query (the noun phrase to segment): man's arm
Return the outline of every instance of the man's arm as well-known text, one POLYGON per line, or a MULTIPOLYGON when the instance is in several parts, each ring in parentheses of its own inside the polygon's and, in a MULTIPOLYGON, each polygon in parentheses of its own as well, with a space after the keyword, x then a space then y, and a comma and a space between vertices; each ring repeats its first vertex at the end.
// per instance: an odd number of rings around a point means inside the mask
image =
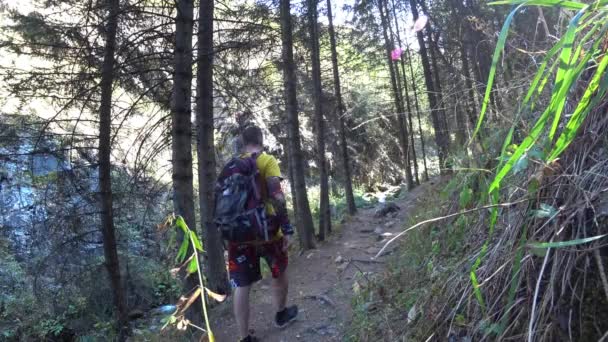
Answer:
POLYGON ((273 206, 280 225, 281 229, 285 235, 290 235, 294 233, 293 228, 290 223, 286 207, 286 201, 285 197, 281 188, 281 178, 274 176, 267 178, 267 185, 268 189, 269 199, 273 206))

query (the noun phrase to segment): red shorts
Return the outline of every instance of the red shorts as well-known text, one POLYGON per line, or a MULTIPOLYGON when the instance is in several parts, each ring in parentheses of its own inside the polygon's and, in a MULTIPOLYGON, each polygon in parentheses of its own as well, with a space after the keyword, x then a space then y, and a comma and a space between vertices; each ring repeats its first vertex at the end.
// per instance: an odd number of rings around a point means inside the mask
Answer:
POLYGON ((288 256, 286 251, 283 251, 284 238, 262 244, 244 244, 228 243, 228 249, 229 271, 230 283, 233 288, 249 286, 253 283, 262 279, 260 264, 260 259, 264 258, 271 270, 272 277, 277 278, 284 272, 288 264, 288 256))

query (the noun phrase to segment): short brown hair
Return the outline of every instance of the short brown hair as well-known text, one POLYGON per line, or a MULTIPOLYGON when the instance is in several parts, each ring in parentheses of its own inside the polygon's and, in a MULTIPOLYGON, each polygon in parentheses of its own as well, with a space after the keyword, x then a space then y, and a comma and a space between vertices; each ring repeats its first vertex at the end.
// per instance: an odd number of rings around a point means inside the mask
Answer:
POLYGON ((262 131, 259 127, 255 126, 252 125, 245 128, 242 133, 242 139, 243 143, 245 146, 250 145, 263 146, 263 135, 262 131))

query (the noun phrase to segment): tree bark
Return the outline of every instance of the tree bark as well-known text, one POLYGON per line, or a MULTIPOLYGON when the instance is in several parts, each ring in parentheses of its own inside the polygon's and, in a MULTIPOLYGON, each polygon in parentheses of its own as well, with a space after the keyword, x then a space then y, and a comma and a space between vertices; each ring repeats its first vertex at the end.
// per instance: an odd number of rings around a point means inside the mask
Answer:
MULTIPOLYGON (((431 113, 431 117, 435 133, 435 139, 438 149, 438 154, 440 165, 444 165, 445 160, 447 156, 447 141, 445 137, 446 132, 443 132, 441 126, 441 121, 439 113, 438 101, 436 95, 436 89, 434 84, 432 72, 427 49, 425 43, 422 30, 416 33, 420 49, 420 54, 423 67, 425 82, 427 88, 427 92, 431 113)), ((416 21, 419 17, 419 13, 417 7, 416 0, 409 0, 411 10, 414 21, 416 21)))
POLYGON ((108 272, 113 293, 114 306, 116 307, 120 340, 123 340, 127 321, 127 309, 125 301, 125 293, 122 284, 113 217, 113 207, 111 173, 111 142, 112 88, 114 77, 115 54, 119 9, 119 0, 108 0, 106 4, 108 11, 108 15, 105 30, 106 35, 100 85, 101 95, 99 113, 99 176, 101 223, 105 263, 108 272))
MULTIPOLYGON (((297 190, 295 186, 295 172, 294 167, 293 152, 289 149, 291 149, 291 143, 288 138, 285 143, 287 147, 288 167, 288 176, 289 178, 293 210, 294 222, 297 222, 299 216, 298 215, 297 190)), ((300 228, 300 224, 296 224, 296 228, 300 228)), ((288 126, 288 123, 285 124, 288 126)))
POLYGON ((397 64, 392 60, 391 53, 393 42, 389 37, 388 30, 388 13, 384 13, 385 6, 383 0, 378 0, 378 9, 380 13, 381 21, 385 43, 385 50, 389 67, 389 71, 393 92, 393 96, 397 113, 400 144, 404 155, 404 163, 406 174, 406 178, 408 189, 412 189, 414 185, 411 169, 408 156, 409 152, 409 143, 407 129, 404 118, 405 112, 401 95, 400 86, 396 69, 398 69, 397 64))
MULTIPOLYGON (((175 214, 182 216, 190 229, 196 231, 196 225, 193 190, 192 151, 191 103, 192 67, 192 53, 193 17, 194 5, 192 0, 180 0, 177 4, 175 41, 174 62, 172 113, 172 155, 173 177, 173 202, 175 214)), ((187 313, 187 317, 195 324, 202 322, 202 308, 198 300, 187 313)), ((183 281, 184 293, 189 293, 199 285, 195 277, 189 277, 185 277, 183 281)), ((186 238, 182 231, 178 229, 178 236, 180 240, 186 238)), ((188 250, 188 256, 193 252, 191 245, 188 250)))
POLYGON ((424 180, 427 181, 429 180, 428 167, 427 168, 426 155, 425 142, 421 124, 420 111, 418 99, 416 79, 413 69, 411 56, 409 44, 406 47, 406 55, 409 63, 410 77, 414 95, 414 101, 418 123, 418 127, 421 143, 423 161, 424 171, 424 180))
POLYGON ((327 163, 325 155, 325 125, 323 116, 322 99, 322 91, 318 24, 318 19, 317 0, 307 0, 307 12, 309 36, 310 42, 312 71, 314 114, 317 139, 317 161, 319 170, 320 188, 319 229, 318 239, 322 242, 325 238, 325 234, 331 230, 331 218, 329 204, 329 187, 328 180, 327 163))
MULTIPOLYGON (((409 96, 409 91, 407 81, 406 71, 405 64, 403 56, 400 60, 401 72, 403 80, 404 88, 404 96, 408 114, 409 134, 410 143, 411 161, 410 161, 413 165, 415 179, 416 185, 420 184, 417 159, 414 141, 414 137, 413 124, 411 104, 409 96)), ((402 44, 396 9, 394 0, 392 0, 393 20, 394 18, 396 35, 398 44, 401 49, 402 44)))
MULTIPOLYGON (((465 102, 466 108, 467 120, 464 120, 462 117, 457 120, 466 130, 459 139, 462 139, 466 137, 466 140, 470 139, 469 131, 476 126, 476 115, 477 109, 475 101, 475 91, 473 86, 468 54, 469 48, 473 34, 470 22, 467 20, 463 20, 459 29, 460 42, 459 49, 461 60, 462 74, 467 92, 467 96, 465 102)), ((463 18, 467 17, 467 11, 464 2, 455 2, 451 4, 453 17, 463 18)))
POLYGON ((466 41, 463 41, 461 45, 461 56, 463 72, 465 80, 465 85, 468 91, 467 103, 468 111, 468 120, 471 128, 475 127, 477 119, 476 117, 477 109, 475 101, 475 93, 472 82, 471 77, 469 65, 469 61, 467 52, 467 48, 465 47, 466 41))
POLYGON ((290 0, 280 0, 281 35, 282 43, 283 76, 285 96, 285 102, 288 125, 289 152, 292 153, 291 159, 293 162, 294 180, 297 199, 296 201, 298 218, 297 227, 300 243, 300 247, 304 250, 315 248, 314 239, 314 226, 307 195, 304 173, 304 165, 302 157, 300 138, 296 91, 297 81, 295 70, 295 65, 293 55, 293 44, 292 27, 290 9, 290 0))
POLYGON ((350 215, 354 215, 357 212, 354 198, 352 184, 352 180, 346 135, 345 120, 344 118, 345 110, 342 97, 337 55, 335 31, 333 23, 332 8, 331 0, 327 0, 329 28, 329 33, 334 84, 334 89, 337 102, 336 114, 339 120, 340 151, 342 159, 343 177, 343 184, 345 192, 348 211, 350 215))
MULTIPOLYGON (((450 133, 446 114, 443 108, 447 105, 444 102, 440 74, 440 70, 437 61, 437 53, 439 53, 436 42, 433 40, 432 29, 429 24, 426 29, 428 39, 431 58, 432 72, 434 79, 434 87, 438 106, 437 111, 437 115, 443 143, 440 147, 444 150, 444 154, 446 157, 449 152, 450 142, 450 133)), ((444 173, 443 169, 441 173, 444 173)))
POLYGON ((214 201, 214 187, 216 179, 216 166, 214 141, 213 66, 214 50, 213 40, 214 0, 200 0, 199 13, 197 75, 197 108, 196 106, 198 171, 199 189, 199 203, 201 215, 203 237, 205 242, 206 255, 204 259, 209 288, 219 293, 228 293, 230 289, 227 282, 226 267, 224 257, 222 239, 213 221, 214 201))

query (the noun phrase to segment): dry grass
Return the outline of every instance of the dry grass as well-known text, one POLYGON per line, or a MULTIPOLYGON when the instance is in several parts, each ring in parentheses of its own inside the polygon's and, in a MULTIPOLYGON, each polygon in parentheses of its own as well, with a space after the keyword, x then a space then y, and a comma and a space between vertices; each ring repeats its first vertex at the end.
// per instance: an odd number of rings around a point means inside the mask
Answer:
MULTIPOLYGON (((501 203, 527 200, 501 210, 494 235, 489 240, 488 251, 477 273, 486 305, 484 310, 473 294, 469 272, 488 236, 488 211, 481 211, 429 225, 408 232, 384 277, 368 286, 353 304, 360 314, 353 323, 351 339, 361 341, 395 340, 422 341, 465 341, 469 338, 475 341, 597 341, 608 332, 608 282, 606 278, 607 238, 565 247, 540 249, 531 247, 532 243, 568 241, 608 234, 608 126, 607 105, 601 105, 589 116, 575 141, 555 164, 531 163, 527 170, 511 178, 501 194, 501 203), (549 218, 531 214, 542 204, 556 208, 549 218), (408 313, 415 304, 417 318, 408 324, 408 313), (371 300, 378 305, 372 313, 366 311, 371 300), (533 197, 529 197, 531 185, 537 187, 533 197)), ((437 205, 437 189, 432 189, 422 198, 417 212, 406 227, 426 219, 459 211, 458 192, 464 185, 483 189, 486 182, 482 176, 456 176, 452 182, 457 185, 447 189, 450 193, 441 206, 437 205)))
MULTIPOLYGON (((569 241, 592 237, 608 233, 608 120, 605 105, 599 107, 587 120, 577 139, 559 161, 551 165, 538 164, 528 170, 524 177, 518 177, 501 195, 502 201, 511 202, 527 197, 530 184, 539 181, 540 186, 535 196, 525 203, 501 210, 495 234, 490 241, 487 255, 478 271, 481 290, 486 300, 486 308, 484 312, 473 295, 468 273, 462 272, 452 274, 445 291, 435 298, 427 296, 425 306, 429 310, 435 307, 443 308, 432 318, 436 323, 422 328, 432 340, 444 340, 450 336, 468 336, 475 340, 584 341, 597 341, 608 332, 608 288, 605 265, 608 254, 606 238, 586 244, 541 250, 530 248, 530 242, 569 241), (543 203, 557 209, 551 218, 538 218, 531 215, 543 203)), ((472 263, 487 237, 487 218, 480 214, 467 239, 470 246, 467 263, 472 263)))

